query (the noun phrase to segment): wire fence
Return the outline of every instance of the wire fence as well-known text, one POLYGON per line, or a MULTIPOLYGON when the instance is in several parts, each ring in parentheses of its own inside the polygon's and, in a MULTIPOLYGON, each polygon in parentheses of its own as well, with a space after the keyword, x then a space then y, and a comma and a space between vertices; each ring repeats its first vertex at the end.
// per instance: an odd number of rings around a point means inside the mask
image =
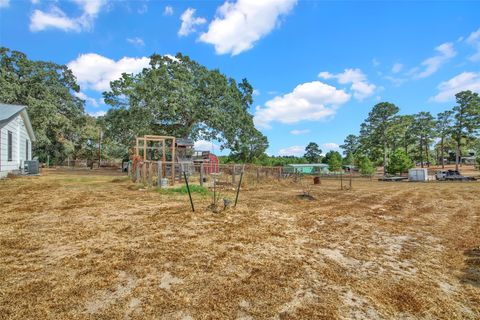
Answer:
POLYGON ((250 165, 235 164, 185 163, 176 163, 172 165, 170 162, 164 163, 161 161, 140 161, 136 162, 130 162, 128 166, 128 174, 132 181, 138 183, 142 183, 148 186, 159 186, 163 187, 170 186, 180 183, 184 183, 184 173, 190 183, 208 187, 215 185, 221 187, 236 187, 242 175, 242 186, 270 183, 290 179, 294 181, 301 179, 306 179, 311 178, 313 183, 320 184, 322 180, 335 180, 344 181, 349 184, 353 180, 371 180, 375 177, 362 175, 355 171, 347 172, 335 172, 325 173, 317 172, 309 173, 293 172, 284 167, 273 167, 250 165))

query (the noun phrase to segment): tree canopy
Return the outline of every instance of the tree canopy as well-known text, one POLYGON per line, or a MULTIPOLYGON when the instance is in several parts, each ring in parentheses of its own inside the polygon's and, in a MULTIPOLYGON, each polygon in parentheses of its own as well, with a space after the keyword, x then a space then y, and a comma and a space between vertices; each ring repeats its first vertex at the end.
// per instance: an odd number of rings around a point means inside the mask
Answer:
POLYGON ((319 147, 317 143, 313 142, 311 142, 306 146, 305 151, 304 158, 310 163, 316 163, 320 162, 321 158, 322 151, 319 147))
POLYGON ((367 118, 361 127, 360 139, 365 151, 369 152, 371 156, 376 156, 381 153, 383 157, 383 166, 386 167, 387 163, 387 156, 390 137, 389 130, 394 122, 395 116, 398 113, 399 109, 395 104, 387 102, 382 102, 375 105, 369 113, 367 118))
POLYGON ((184 55, 178 54, 174 57, 155 55, 151 56, 150 65, 137 74, 123 74, 121 78, 111 83, 111 90, 104 93, 105 102, 112 106, 105 117, 107 136, 117 139, 126 147, 131 144, 135 136, 147 134, 168 135, 198 139, 215 140, 221 143, 221 148, 229 148, 241 161, 248 161, 262 154, 268 146, 268 140, 254 127, 252 115, 248 111, 252 101, 253 88, 245 78, 239 84, 233 78, 228 78, 217 70, 210 70, 184 55))
POLYGON ((54 161, 64 160, 68 155, 74 155, 81 150, 81 132, 86 122, 86 117, 84 111, 84 102, 73 95, 74 91, 78 93, 80 89, 72 72, 65 66, 49 62, 29 60, 25 54, 2 47, 0 51, 0 102, 24 105, 28 106, 28 111, 37 140, 33 146, 33 154, 39 157, 40 161, 45 161, 48 155, 54 161))
MULTIPOLYGON (((421 111, 412 115, 398 115, 399 108, 390 102, 383 102, 374 106, 366 119, 361 125, 358 139, 353 135, 348 135, 342 148, 346 155, 354 153, 353 162, 357 164, 366 163, 365 158, 369 158, 375 165, 383 164, 385 172, 398 173, 401 168, 408 167, 409 163, 419 162, 421 166, 439 163, 444 164, 445 152, 449 161, 455 161, 458 169, 463 155, 474 150, 480 155, 480 99, 478 94, 470 91, 463 91, 456 94, 456 104, 452 109, 439 113, 436 118, 428 112, 421 111)), ((344 163, 351 162, 351 159, 344 159, 344 163)))

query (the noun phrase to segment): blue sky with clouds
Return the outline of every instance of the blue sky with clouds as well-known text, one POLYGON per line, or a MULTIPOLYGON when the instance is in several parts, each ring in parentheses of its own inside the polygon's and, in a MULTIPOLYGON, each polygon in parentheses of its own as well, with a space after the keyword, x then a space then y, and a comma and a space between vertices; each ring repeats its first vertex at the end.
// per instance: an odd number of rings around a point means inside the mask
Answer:
POLYGON ((251 109, 256 125, 270 140, 269 154, 301 154, 309 141, 316 141, 324 151, 336 150, 348 133, 358 133, 359 126, 375 103, 387 100, 398 105, 403 113, 414 113, 425 110, 435 114, 453 106, 454 93, 466 89, 480 92, 480 2, 386 1, 306 1, 284 0, 268 1, 248 0, 214 1, 117 1, 95 0, 52 1, 40 0, 0 0, 0 45, 25 52, 32 59, 49 60, 70 66, 82 88, 80 95, 86 102, 88 113, 99 116, 109 108, 101 101, 101 92, 108 89, 109 82, 124 72, 137 72, 148 63, 148 56, 153 53, 170 54, 181 52, 210 68, 218 68, 227 75, 238 79, 247 78, 255 89, 254 103, 251 109))

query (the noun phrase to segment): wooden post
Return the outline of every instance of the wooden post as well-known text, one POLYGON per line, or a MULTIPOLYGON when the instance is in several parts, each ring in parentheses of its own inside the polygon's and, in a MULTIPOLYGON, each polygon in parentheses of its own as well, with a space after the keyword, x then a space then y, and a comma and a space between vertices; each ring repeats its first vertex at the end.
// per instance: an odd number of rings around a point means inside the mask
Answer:
POLYGON ((175 136, 172 140, 172 144, 171 148, 172 150, 171 154, 172 160, 171 158, 172 168, 172 182, 171 180, 172 186, 175 184, 175 147, 176 141, 175 136))
POLYGON ((214 173, 213 178, 213 205, 216 205, 216 173, 214 173))
POLYGON ((259 168, 257 166, 256 171, 257 183, 259 183, 259 174, 260 176, 259 172, 259 168))
POLYGON ((200 186, 203 186, 204 174, 204 165, 202 162, 200 165, 200 186))
POLYGON ((157 186, 161 187, 161 181, 163 176, 162 167, 162 161, 158 161, 157 164, 157 186))
POLYGON ((146 163, 145 160, 142 164, 142 174, 141 172, 142 178, 142 183, 145 183, 146 181, 146 163))
POLYGON ((341 188, 343 191, 343 174, 340 173, 341 188))
POLYGON ((148 139, 144 138, 144 142, 143 149, 144 150, 143 153, 143 158, 145 162, 147 159, 146 154, 147 140, 148 139))
POLYGON ((137 184, 140 180, 140 163, 137 163, 135 170, 136 172, 135 181, 137 184))
POLYGON ((153 178, 153 167, 154 163, 152 162, 150 162, 149 165, 149 185, 153 186, 154 185, 153 178))
POLYGON ((162 179, 165 175, 166 178, 166 163, 165 146, 165 140, 163 140, 162 143, 162 179))

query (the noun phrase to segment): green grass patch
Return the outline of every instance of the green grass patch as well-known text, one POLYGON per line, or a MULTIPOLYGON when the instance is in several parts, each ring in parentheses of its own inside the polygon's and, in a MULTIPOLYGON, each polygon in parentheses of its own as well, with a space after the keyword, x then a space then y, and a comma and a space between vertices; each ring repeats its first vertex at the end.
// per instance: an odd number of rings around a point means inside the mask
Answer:
MULTIPOLYGON (((157 188, 157 191, 161 193, 167 193, 165 194, 173 193, 188 194, 188 191, 186 186, 184 184, 184 186, 173 188, 157 188)), ((190 185, 190 192, 193 194, 199 194, 205 196, 209 194, 210 194, 210 192, 208 188, 198 185, 190 185)))

